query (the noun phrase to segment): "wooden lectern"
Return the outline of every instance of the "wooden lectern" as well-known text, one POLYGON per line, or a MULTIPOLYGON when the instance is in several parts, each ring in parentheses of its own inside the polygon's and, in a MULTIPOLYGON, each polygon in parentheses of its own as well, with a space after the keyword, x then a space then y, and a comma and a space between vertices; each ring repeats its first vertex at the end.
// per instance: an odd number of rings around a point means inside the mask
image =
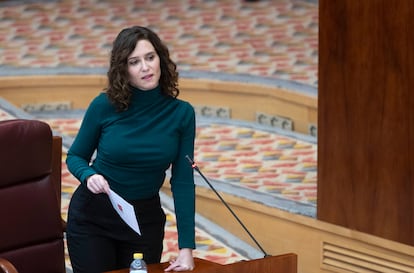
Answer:
MULTIPOLYGON (((263 273, 297 273, 297 255, 291 253, 275 256, 269 256, 264 258, 237 262, 230 264, 222 265, 209 261, 197 258, 195 258, 195 270, 186 272, 199 273, 256 273, 254 272, 263 273)), ((168 264, 167 262, 164 263, 148 265, 148 273, 163 273, 168 264)), ((128 273, 130 269, 122 269, 108 272, 105 273, 128 273)))

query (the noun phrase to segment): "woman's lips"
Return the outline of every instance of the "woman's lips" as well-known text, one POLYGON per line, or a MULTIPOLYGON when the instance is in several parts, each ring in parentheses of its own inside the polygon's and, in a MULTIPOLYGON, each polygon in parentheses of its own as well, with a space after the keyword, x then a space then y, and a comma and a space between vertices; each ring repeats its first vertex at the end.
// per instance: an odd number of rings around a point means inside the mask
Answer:
POLYGON ((144 80, 148 80, 152 79, 153 75, 151 74, 152 75, 147 75, 141 78, 144 80))

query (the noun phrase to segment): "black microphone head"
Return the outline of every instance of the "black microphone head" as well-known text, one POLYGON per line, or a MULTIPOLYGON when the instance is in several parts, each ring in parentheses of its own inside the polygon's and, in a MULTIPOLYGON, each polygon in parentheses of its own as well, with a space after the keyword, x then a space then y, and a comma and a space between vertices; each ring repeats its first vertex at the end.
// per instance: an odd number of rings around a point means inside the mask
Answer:
POLYGON ((185 156, 187 160, 188 160, 190 164, 194 164, 194 161, 187 155, 185 156))

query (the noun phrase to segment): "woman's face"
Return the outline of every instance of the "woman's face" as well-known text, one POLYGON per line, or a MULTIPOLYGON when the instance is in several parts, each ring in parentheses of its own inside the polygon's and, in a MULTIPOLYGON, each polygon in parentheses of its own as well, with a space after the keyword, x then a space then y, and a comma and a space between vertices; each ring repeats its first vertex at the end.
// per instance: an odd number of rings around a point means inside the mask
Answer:
POLYGON ((135 48, 128 58, 128 67, 129 81, 131 85, 142 90, 149 90, 153 89, 158 86, 161 73, 160 64, 160 60, 158 55, 152 44, 147 40, 139 40, 137 43, 135 48))

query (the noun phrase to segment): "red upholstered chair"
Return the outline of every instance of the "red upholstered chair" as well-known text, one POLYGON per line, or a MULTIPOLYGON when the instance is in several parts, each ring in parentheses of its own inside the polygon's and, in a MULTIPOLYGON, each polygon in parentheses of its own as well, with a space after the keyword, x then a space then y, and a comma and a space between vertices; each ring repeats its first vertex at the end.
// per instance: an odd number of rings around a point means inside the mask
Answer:
MULTIPOLYGON (((58 166, 58 172, 60 172, 61 157, 53 155, 54 139, 60 141, 59 137, 53 137, 51 129, 47 123, 35 120, 9 120, 0 122, 0 256, 3 260, 0 266, 5 272, 14 272, 7 267, 7 260, 13 265, 19 273, 65 273, 65 265, 63 231, 60 204, 60 175, 52 171, 52 166, 58 166)), ((61 154, 61 148, 56 151, 61 154)))

